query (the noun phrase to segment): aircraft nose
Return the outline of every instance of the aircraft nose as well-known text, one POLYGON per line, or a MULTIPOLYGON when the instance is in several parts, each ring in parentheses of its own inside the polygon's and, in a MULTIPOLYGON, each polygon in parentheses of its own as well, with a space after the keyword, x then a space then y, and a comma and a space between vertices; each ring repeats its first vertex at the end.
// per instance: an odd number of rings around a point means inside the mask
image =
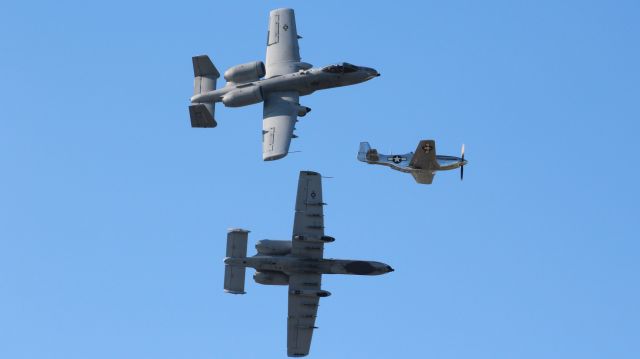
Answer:
POLYGON ((394 270, 392 267, 387 265, 386 268, 387 266, 387 272, 393 272, 394 270))
POLYGON ((363 68, 365 71, 365 72, 369 78, 378 77, 380 76, 380 73, 375 69, 367 67, 363 67, 363 68))

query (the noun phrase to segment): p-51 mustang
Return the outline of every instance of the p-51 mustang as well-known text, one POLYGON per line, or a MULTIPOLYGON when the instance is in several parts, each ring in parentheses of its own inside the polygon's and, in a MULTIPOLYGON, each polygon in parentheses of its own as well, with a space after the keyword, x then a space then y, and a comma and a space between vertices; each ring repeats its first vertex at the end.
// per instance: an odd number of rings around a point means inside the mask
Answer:
POLYGON ((298 357, 308 355, 320 298, 330 296, 329 292, 321 289, 321 274, 381 275, 394 270, 388 265, 380 262, 352 260, 323 259, 324 243, 334 242, 334 238, 324 235, 322 191, 320 174, 302 170, 299 177, 292 240, 261 240, 256 243, 257 254, 247 258, 248 231, 241 229, 230 229, 228 233, 225 264, 224 291, 235 294, 244 294, 245 274, 246 266, 256 269, 253 279, 258 283, 268 285, 288 285, 288 309, 287 348, 288 356, 298 357))
POLYGON ((407 173, 411 173, 417 182, 423 184, 431 184, 437 171, 452 170, 460 167, 460 178, 463 179, 463 169, 467 162, 464 158, 464 145, 462 145, 461 157, 440 155, 436 155, 435 140, 422 140, 418 145, 415 152, 399 155, 387 155, 378 153, 377 149, 372 149, 368 142, 361 142, 357 158, 363 162, 391 167, 392 169, 407 173))
POLYGON ((194 77, 194 91, 189 108, 192 127, 215 127, 214 110, 215 103, 221 102, 227 107, 239 107, 264 102, 263 111, 263 160, 276 160, 287 156, 291 139, 297 137, 293 132, 298 116, 305 116, 311 109, 299 104, 299 97, 310 94, 317 90, 356 84, 369 80, 380 75, 375 69, 344 63, 313 69, 311 64, 302 62, 299 53, 298 38, 293 9, 278 9, 270 11, 269 30, 267 38, 266 66, 261 60, 231 67, 224 74, 227 85, 220 89, 216 89, 216 81, 221 76, 207 55, 193 57, 194 77))

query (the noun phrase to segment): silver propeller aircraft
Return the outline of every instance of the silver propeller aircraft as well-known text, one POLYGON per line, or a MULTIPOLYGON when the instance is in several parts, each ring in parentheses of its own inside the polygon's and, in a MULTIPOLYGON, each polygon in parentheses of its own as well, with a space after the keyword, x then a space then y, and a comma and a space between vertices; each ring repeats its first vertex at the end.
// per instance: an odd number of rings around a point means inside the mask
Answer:
POLYGON ((299 53, 298 38, 293 9, 277 9, 270 12, 269 29, 267 39, 266 66, 261 60, 230 67, 224 74, 227 85, 220 89, 216 89, 216 82, 220 74, 207 55, 193 57, 194 77, 194 91, 189 108, 192 127, 215 127, 214 110, 215 103, 221 102, 227 107, 239 107, 263 102, 263 161, 276 160, 287 156, 291 139, 297 137, 293 132, 298 116, 305 116, 311 109, 299 104, 299 97, 307 95, 319 90, 356 84, 369 80, 380 75, 375 69, 344 63, 314 69, 311 64, 302 62, 299 53))
POLYGON ((335 241, 333 237, 325 236, 324 231, 322 191, 320 174, 315 172, 301 171, 298 184, 292 240, 261 240, 256 243, 257 254, 251 257, 246 256, 249 230, 233 229, 228 230, 225 264, 224 291, 235 294, 244 294, 245 276, 246 266, 256 270, 253 278, 257 283, 267 285, 288 285, 288 307, 287 350, 288 356, 299 357, 308 355, 309 351, 320 298, 330 296, 329 292, 321 289, 321 274, 379 275, 394 271, 388 264, 372 261, 323 259, 324 244, 335 241))
POLYGON ((357 158, 361 161, 367 163, 388 166, 395 170, 407 173, 411 173, 416 182, 423 184, 431 184, 437 171, 452 170, 460 167, 460 178, 463 179, 463 168, 468 163, 464 158, 464 143, 462 146, 461 157, 440 155, 436 155, 435 140, 422 140, 418 145, 415 152, 403 154, 387 155, 378 153, 377 149, 372 149, 368 142, 361 142, 357 158))

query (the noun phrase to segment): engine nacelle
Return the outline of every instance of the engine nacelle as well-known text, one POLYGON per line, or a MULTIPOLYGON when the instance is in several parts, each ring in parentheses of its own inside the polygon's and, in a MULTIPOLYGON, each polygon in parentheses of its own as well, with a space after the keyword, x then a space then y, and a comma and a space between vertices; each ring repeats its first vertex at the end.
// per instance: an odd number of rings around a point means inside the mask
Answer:
POLYGON ((253 277, 255 281, 260 284, 267 285, 289 285, 289 276, 281 272, 265 271, 264 272, 256 271, 253 277))
POLYGON ((255 247, 259 254, 268 255, 285 255, 291 253, 292 243, 291 241, 281 240, 261 240, 256 243, 255 247))
POLYGON ((264 76, 266 72, 264 64, 261 60, 234 66, 225 71, 224 76, 225 80, 229 82, 238 83, 246 83, 255 81, 259 79, 264 76))
POLYGON ((250 85, 250 86, 239 88, 226 94, 222 99, 223 104, 228 107, 239 107, 253 104, 258 103, 263 101, 263 96, 261 87, 259 86, 250 85))

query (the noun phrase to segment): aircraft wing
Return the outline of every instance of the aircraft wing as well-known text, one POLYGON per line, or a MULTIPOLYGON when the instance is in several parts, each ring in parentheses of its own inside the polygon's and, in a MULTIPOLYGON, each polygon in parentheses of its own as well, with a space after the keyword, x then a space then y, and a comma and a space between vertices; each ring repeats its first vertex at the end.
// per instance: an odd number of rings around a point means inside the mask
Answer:
POLYGON ((412 176, 413 176, 417 183, 426 184, 432 184, 435 173, 432 171, 418 171, 420 172, 413 171, 415 172, 411 172, 412 176))
POLYGON ((269 93, 265 99, 263 109, 263 160, 276 160, 285 157, 288 153, 291 140, 293 136, 294 125, 297 121, 299 93, 292 91, 287 91, 285 92, 275 92, 269 93))
POLYGON ((411 173, 416 181, 417 182, 423 184, 431 184, 435 174, 434 170, 439 167, 436 157, 436 152, 435 141, 431 140, 422 140, 418 145, 414 154, 409 164, 410 167, 417 169, 421 169, 421 171, 412 171, 411 173))
POLYGON ((275 9, 270 12, 269 27, 267 39, 266 66, 266 78, 272 77, 289 73, 297 72, 300 67, 300 60, 297 29, 296 30, 295 15, 293 9, 275 9))
POLYGON ((414 154, 409 164, 411 167, 419 169, 426 169, 426 170, 437 167, 436 154, 435 141, 431 140, 422 140, 418 145, 414 154))
POLYGON ((311 295, 297 294, 301 291, 308 290, 315 291, 320 290, 321 282, 321 274, 310 274, 294 274, 290 276, 289 281, 288 313, 287 336, 287 348, 288 356, 295 356, 293 357, 305 356, 309 353, 319 302, 320 297, 311 295))
POLYGON ((301 171, 299 178, 295 209, 295 213, 292 240, 292 255, 298 257, 314 259, 319 259, 323 258, 324 243, 318 240, 324 236, 324 228, 322 195, 321 176, 319 173, 308 171, 301 171))

